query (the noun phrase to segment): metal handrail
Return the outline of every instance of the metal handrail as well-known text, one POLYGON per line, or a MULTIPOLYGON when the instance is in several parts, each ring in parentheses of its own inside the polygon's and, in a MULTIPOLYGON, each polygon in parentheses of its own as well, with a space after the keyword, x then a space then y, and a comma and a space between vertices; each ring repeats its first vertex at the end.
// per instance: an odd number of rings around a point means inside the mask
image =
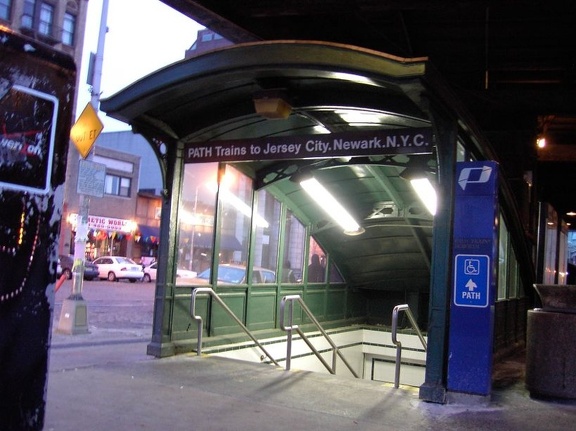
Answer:
POLYGON ((279 366, 278 362, 269 354, 260 342, 256 339, 252 333, 240 320, 216 293, 210 288, 195 288, 192 293, 190 308, 190 313, 193 319, 198 322, 197 351, 197 355, 201 356, 203 324, 203 320, 201 316, 197 316, 195 312, 196 299, 197 293, 207 293, 217 302, 219 303, 228 314, 235 321, 270 360, 273 363, 277 366, 279 366))
POLYGON ((302 339, 331 374, 336 374, 336 357, 338 355, 356 379, 360 377, 358 375, 344 357, 336 345, 322 327, 299 295, 288 295, 283 297, 280 303, 280 323, 281 329, 287 332, 287 343, 286 366, 286 370, 290 370, 291 364, 292 338, 292 331, 295 329, 302 339), (302 309, 310 319, 332 347, 333 355, 331 368, 318 351, 312 344, 306 335, 298 326, 293 324, 294 301, 299 303, 302 309), (284 326, 284 315, 286 302, 289 302, 290 312, 289 326, 284 326))
POLYGON ((392 327, 391 331, 392 341, 396 346, 396 352, 395 375, 394 387, 398 389, 399 385, 401 360, 401 354, 402 346, 401 342, 397 340, 397 330, 398 316, 400 311, 405 311, 412 326, 415 330, 426 352, 427 348, 427 344, 416 322, 408 304, 402 304, 394 307, 392 314, 392 327))

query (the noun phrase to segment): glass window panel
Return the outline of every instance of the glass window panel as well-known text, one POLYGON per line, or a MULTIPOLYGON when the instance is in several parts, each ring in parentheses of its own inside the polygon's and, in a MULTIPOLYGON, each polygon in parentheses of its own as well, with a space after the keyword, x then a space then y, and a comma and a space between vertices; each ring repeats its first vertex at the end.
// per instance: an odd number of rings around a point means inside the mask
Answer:
MULTIPOLYGON (((219 186, 219 196, 220 212, 218 216, 220 236, 219 253, 219 264, 232 264, 246 272, 248 258, 249 238, 252 214, 252 194, 253 188, 251 179, 233 167, 226 165, 219 186)), ((253 282, 257 283, 261 282, 257 274, 253 282)), ((241 282, 246 283, 246 275, 241 282)))
POLYGON ((499 254, 498 277, 498 299, 506 299, 508 286, 508 266, 509 233, 503 218, 500 215, 499 240, 499 254))
POLYGON ((24 3, 23 14, 21 20, 22 26, 26 28, 31 28, 33 27, 34 17, 35 1, 31 0, 26 0, 24 3))
POLYGON ((46 35, 51 35, 52 31, 54 11, 54 7, 46 3, 42 3, 40 11, 40 16, 38 29, 39 33, 46 35))
POLYGON ((119 194, 120 196, 129 197, 130 195, 130 190, 131 180, 128 178, 121 178, 120 181, 120 185, 119 194))
POLYGON ((334 263, 330 263, 329 268, 329 281, 332 283, 340 283, 344 282, 344 279, 340 273, 338 269, 334 263))
POLYGON ((557 238, 557 214, 552 210, 548 214, 545 232, 545 257, 544 255, 545 263, 543 279, 543 284, 555 284, 556 260, 557 238))
POLYGON ((310 238, 309 258, 308 262, 307 277, 308 283, 323 282, 325 281, 326 273, 326 255, 324 251, 312 236, 310 238))
POLYGON ((305 243, 306 233, 305 228, 290 210, 287 210, 284 222, 283 256, 282 275, 282 283, 302 283, 305 261, 305 243))
POLYGON ((183 269, 187 269, 196 272, 203 282, 207 284, 211 282, 210 272, 213 253, 214 222, 216 209, 216 181, 218 170, 218 163, 185 165, 183 183, 179 213, 179 231, 178 266, 183 269))
POLYGON ((568 259, 569 263, 574 264, 576 264, 576 231, 569 230, 568 235, 568 259))
POLYGON ((457 145, 456 161, 461 162, 466 160, 466 151, 464 145, 460 142, 458 142, 457 145))
POLYGON ((104 189, 105 194, 127 197, 130 197, 131 179, 129 178, 116 176, 116 175, 107 174, 105 178, 105 182, 104 189))
POLYGON ((567 273, 568 269, 567 264, 568 260, 567 235, 567 231, 563 228, 561 232, 559 232, 558 253, 558 267, 557 271, 558 275, 557 280, 554 281, 558 284, 567 284, 567 273))
POLYGON ((63 22, 62 41, 65 44, 69 46, 74 46, 75 40, 76 18, 73 14, 65 13, 63 22))
POLYGON ((111 175, 106 175, 105 180, 105 194, 116 195, 117 193, 119 181, 119 178, 115 176, 111 175))
POLYGON ((509 260, 510 258, 509 271, 510 274, 509 279, 509 298, 519 298, 519 271, 518 264, 513 246, 510 249, 510 255, 509 260))
POLYGON ((0 0, 0 19, 8 20, 10 19, 11 11, 11 6, 12 0, 0 0))
POLYGON ((275 274, 278 262, 278 257, 280 230, 281 203, 268 192, 264 190, 260 190, 257 194, 257 204, 255 221, 255 235, 254 248, 252 252, 254 269, 253 274, 253 283, 276 283, 276 278, 275 274))

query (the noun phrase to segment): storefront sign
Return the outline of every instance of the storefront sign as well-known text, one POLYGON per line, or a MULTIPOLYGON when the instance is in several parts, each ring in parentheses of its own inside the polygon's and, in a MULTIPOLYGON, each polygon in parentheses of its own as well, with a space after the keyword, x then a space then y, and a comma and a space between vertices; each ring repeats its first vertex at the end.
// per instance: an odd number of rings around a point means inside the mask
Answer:
MULTIPOLYGON (((108 217, 96 216, 92 216, 88 215, 88 228, 95 230, 102 230, 110 232, 118 232, 129 233, 135 230, 136 224, 131 220, 112 218, 108 217)), ((78 215, 74 213, 69 215, 68 221, 74 226, 76 226, 77 220, 78 215)))
POLYGON ((382 130, 370 132, 356 132, 333 134, 321 134, 301 136, 274 137, 245 140, 215 141, 199 143, 190 143, 186 145, 184 155, 185 163, 199 163, 221 161, 240 161, 263 160, 317 158, 324 158, 355 155, 390 155, 407 153, 414 154, 424 154, 431 153, 433 148, 432 129, 428 128, 410 129, 382 130))
POLYGON ((55 126, 58 109, 58 98, 23 86, 13 85, 9 90, 3 93, 0 88, 0 187, 27 192, 46 194, 50 189, 50 181, 52 172, 55 132, 55 126))
POLYGON ((453 290, 450 312, 448 379, 448 391, 487 396, 491 390, 494 315, 494 293, 496 285, 495 266, 497 254, 498 185, 498 165, 494 162, 462 162, 457 164, 454 217, 453 252, 453 290))

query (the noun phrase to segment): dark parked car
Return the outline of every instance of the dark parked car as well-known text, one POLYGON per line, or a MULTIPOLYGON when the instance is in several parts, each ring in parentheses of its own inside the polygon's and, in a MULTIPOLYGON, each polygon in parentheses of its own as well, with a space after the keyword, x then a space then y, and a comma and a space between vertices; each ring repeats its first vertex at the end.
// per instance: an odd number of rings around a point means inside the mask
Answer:
MULTIPOLYGON (((67 279, 71 279, 74 260, 74 257, 70 255, 60 255, 58 260, 58 264, 57 275, 59 278, 62 274, 66 274, 67 279)), ((98 267, 91 262, 85 260, 84 265, 84 280, 92 280, 98 277, 98 267)))

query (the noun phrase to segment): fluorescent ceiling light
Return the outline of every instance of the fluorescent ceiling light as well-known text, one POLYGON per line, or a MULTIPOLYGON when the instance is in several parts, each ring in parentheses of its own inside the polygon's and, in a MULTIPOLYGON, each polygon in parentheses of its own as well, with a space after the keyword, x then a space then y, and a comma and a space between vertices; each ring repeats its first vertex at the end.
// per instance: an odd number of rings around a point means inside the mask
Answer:
POLYGON ((383 114, 375 112, 355 110, 336 110, 335 113, 340 116, 342 120, 352 126, 357 125, 364 125, 381 124, 382 120, 383 114))
POLYGON ((329 134, 330 132, 325 126, 321 125, 314 125, 313 128, 314 132, 320 134, 329 134))
POLYGON ((382 87, 375 81, 367 77, 356 74, 347 73, 341 72, 331 72, 331 78, 336 79, 343 80, 356 83, 357 84, 361 84, 382 87))
POLYGON ((300 181, 301 186, 327 214, 329 216, 344 229, 344 233, 349 234, 356 234, 364 232, 360 226, 348 212, 334 197, 328 190, 313 177, 300 181))
POLYGON ((426 178, 415 178, 410 180, 411 185, 421 201, 432 215, 435 215, 437 208, 437 196, 435 190, 430 181, 426 178))

